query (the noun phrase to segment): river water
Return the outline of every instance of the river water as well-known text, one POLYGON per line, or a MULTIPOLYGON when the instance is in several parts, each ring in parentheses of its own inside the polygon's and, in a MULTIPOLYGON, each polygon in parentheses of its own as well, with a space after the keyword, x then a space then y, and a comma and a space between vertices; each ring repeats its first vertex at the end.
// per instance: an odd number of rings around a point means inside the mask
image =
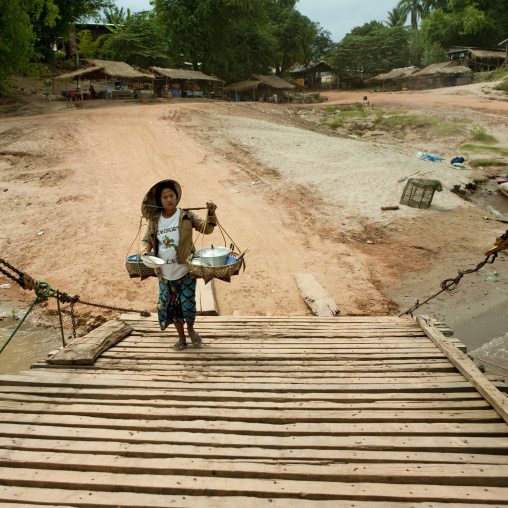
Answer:
MULTIPOLYGON (((28 370, 32 364, 45 358, 49 352, 54 350, 62 345, 60 331, 59 329, 53 330, 34 326, 29 323, 27 318, 5 348, 0 355, 0 375, 5 374, 17 374, 22 371, 28 370)), ((0 345, 0 349, 2 348, 24 315, 22 311, 15 312, 16 320, 12 315, 11 309, 5 303, 0 305, 0 345)))
MULTIPOLYGON (((23 323, 21 327, 0 355, 0 374, 17 374, 22 371, 30 369, 30 365, 45 358, 49 352, 54 350, 61 346, 61 338, 59 329, 48 329, 31 325, 28 320, 23 323)), ((481 342, 485 342, 507 333, 506 316, 507 306, 504 302, 500 302, 500 309, 491 309, 481 316, 477 316, 473 323, 462 322, 448 323, 455 331, 457 336, 468 346, 468 350, 482 345, 474 342, 481 336, 481 342)), ((486 211, 486 216, 491 220, 508 220, 508 198, 497 191, 495 181, 490 181, 475 194, 475 203, 486 211)), ((19 322, 12 315, 12 308, 8 302, 0 302, 0 331, 0 348, 3 346, 19 322)), ((16 309, 15 316, 22 318, 26 310, 16 309)))

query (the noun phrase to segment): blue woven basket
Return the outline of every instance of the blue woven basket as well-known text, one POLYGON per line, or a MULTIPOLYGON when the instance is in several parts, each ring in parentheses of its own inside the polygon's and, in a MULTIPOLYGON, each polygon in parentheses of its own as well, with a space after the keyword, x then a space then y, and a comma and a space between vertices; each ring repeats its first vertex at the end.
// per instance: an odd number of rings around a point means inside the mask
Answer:
POLYGON ((156 276, 155 270, 146 266, 143 262, 139 254, 128 256, 125 260, 125 266, 130 278, 152 276, 156 276))

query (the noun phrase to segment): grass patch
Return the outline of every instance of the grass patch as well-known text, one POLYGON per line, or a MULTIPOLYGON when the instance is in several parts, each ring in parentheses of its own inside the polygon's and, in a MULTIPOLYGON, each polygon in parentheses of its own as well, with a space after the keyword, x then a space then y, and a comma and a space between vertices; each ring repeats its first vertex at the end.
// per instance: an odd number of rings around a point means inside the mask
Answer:
POLYGON ((336 129, 344 126, 344 119, 342 118, 337 118, 328 124, 331 129, 336 129))
POLYGON ((478 124, 477 124, 469 131, 472 138, 476 141, 480 141, 487 144, 495 144, 499 142, 494 136, 488 134, 486 128, 478 124))
POLYGON ((386 117, 381 117, 378 115, 375 120, 375 125, 385 129, 396 128, 403 130, 425 129, 430 130, 437 135, 444 137, 448 137, 464 133, 465 125, 456 123, 444 122, 438 118, 426 115, 418 114, 412 114, 406 115, 402 114, 393 114, 392 116, 386 117))
POLYGON ((473 167, 477 167, 482 166, 482 167, 497 166, 507 166, 507 163, 499 160, 498 159, 494 159, 480 158, 482 159, 477 159, 469 161, 469 165, 473 167))
POLYGON ((508 94, 508 79, 506 79, 494 87, 492 87, 496 90, 502 91, 508 94))
POLYGON ((483 145, 469 144, 465 144, 460 147, 460 149, 469 151, 470 152, 478 154, 491 153, 496 153, 500 155, 508 157, 508 149, 500 147, 496 147, 483 145))

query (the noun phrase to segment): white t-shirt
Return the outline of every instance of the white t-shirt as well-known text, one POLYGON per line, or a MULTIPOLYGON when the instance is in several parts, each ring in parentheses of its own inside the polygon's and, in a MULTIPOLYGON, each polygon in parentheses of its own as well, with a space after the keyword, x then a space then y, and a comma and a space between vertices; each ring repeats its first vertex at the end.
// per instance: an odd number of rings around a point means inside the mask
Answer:
POLYGON ((179 224, 181 210, 177 209, 176 213, 171 217, 166 219, 161 215, 158 220, 157 236, 158 246, 158 257, 164 260, 165 264, 161 268, 161 273, 162 277, 168 280, 178 280, 188 273, 187 264, 178 264, 178 262, 179 224))

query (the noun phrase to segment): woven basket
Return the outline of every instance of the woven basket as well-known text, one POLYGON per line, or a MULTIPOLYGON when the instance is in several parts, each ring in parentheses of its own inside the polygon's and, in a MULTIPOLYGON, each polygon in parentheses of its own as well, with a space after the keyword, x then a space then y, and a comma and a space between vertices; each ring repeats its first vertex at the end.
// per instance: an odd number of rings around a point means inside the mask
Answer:
MULTIPOLYGON (((191 254, 187 260, 187 265, 191 278, 202 278, 206 284, 207 283, 214 278, 228 282, 231 282, 231 277, 238 274, 242 265, 244 262, 244 258, 238 260, 230 264, 219 266, 210 266, 196 265, 191 262, 191 260, 194 254, 191 254)), ((230 256, 236 258, 240 255, 237 253, 231 253, 230 256)))
POLYGON ((146 266, 142 261, 140 255, 131 255, 126 258, 124 263, 128 274, 130 278, 141 277, 156 276, 155 270, 146 266))

